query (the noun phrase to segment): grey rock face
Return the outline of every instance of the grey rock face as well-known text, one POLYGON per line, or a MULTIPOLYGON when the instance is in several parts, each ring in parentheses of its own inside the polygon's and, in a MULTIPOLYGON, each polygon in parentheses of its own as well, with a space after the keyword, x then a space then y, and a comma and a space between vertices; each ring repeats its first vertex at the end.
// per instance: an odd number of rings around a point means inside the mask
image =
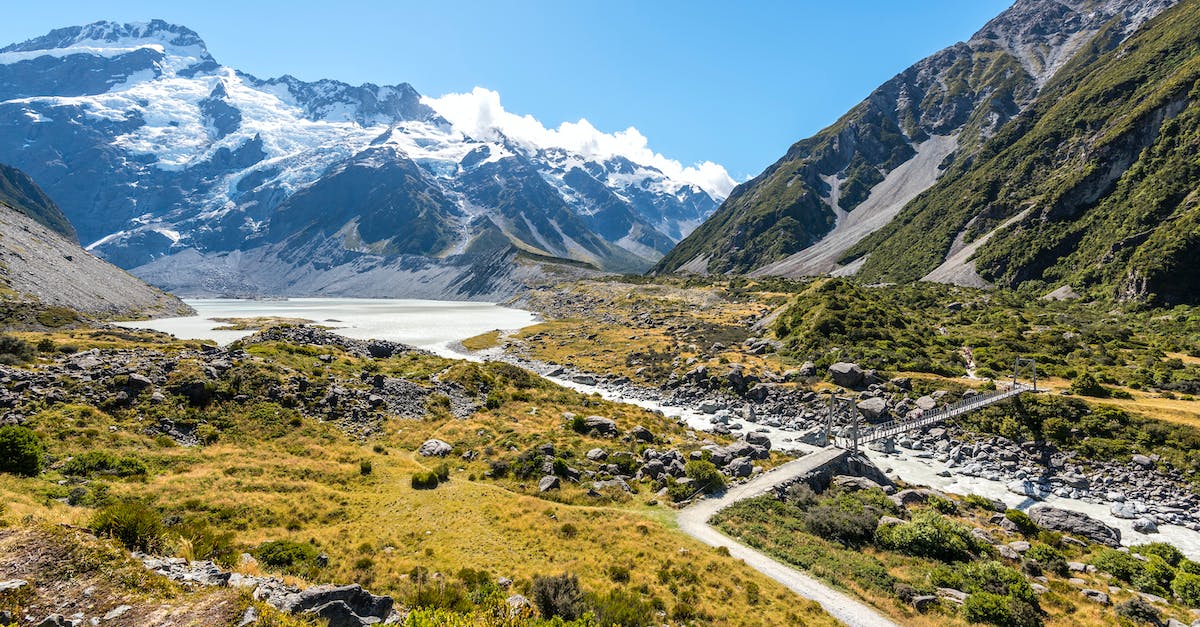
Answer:
POLYGON ((420 455, 428 457, 434 456, 439 457, 444 457, 450 454, 453 448, 449 443, 436 439, 430 439, 425 442, 419 447, 418 452, 420 455))
POLYGON ((1029 509, 1027 513, 1036 525, 1042 528, 1072 534, 1109 547, 1120 547, 1120 531, 1101 522, 1085 514, 1057 508, 1043 504, 1038 504, 1029 509))
POLYGON ((857 388, 861 386, 864 380, 864 370, 857 364, 846 362, 839 362, 829 366, 829 372, 834 383, 840 386, 851 388, 857 388))
POLYGON ((559 477, 552 475, 548 475, 540 478, 538 485, 539 492, 546 492, 560 489, 561 483, 559 477))

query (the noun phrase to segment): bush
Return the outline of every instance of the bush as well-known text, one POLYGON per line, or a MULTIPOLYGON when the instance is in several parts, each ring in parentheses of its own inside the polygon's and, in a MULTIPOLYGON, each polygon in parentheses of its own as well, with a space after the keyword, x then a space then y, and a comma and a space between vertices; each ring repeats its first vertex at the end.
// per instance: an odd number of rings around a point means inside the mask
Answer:
POLYGON ((836 497, 824 499, 804 513, 803 518, 805 526, 809 532, 820 537, 832 540, 848 546, 860 546, 871 540, 875 533, 880 516, 876 511, 867 507, 859 500, 848 494, 841 494, 836 497))
POLYGON ((7 425, 0 428, 0 472, 29 476, 39 475, 44 456, 44 448, 36 433, 25 427, 14 425, 7 425))
POLYGON ((606 595, 591 595, 589 599, 591 607, 595 615, 597 624, 609 627, 640 627, 655 623, 654 607, 635 593, 618 588, 609 591, 606 595))
POLYGON ((373 466, 371 461, 365 459, 360 461, 359 471, 360 469, 360 475, 365 476, 372 474, 373 470, 373 466))
POLYGON ((416 473, 412 476, 411 483, 412 488, 420 490, 435 489, 439 483, 437 475, 431 471, 421 471, 416 473))
POLYGON ((1178 572, 1171 585, 1171 588, 1176 597, 1178 597, 1182 603, 1190 607, 1200 607, 1200 575, 1193 574, 1188 572, 1178 572))
MULTIPOLYGON (((987 511, 997 511, 997 503, 990 499, 976 494, 968 494, 963 500, 967 505, 987 511)), ((1000 511, 1004 511, 1002 507, 1000 511)))
POLYGON ((53 340, 47 337, 43 337, 37 344, 37 351, 44 353, 53 353, 56 349, 56 345, 53 340))
POLYGON ((910 523, 881 527, 876 534, 876 540, 883 547, 917 557, 924 557, 947 561, 967 561, 976 553, 984 550, 980 542, 970 534, 970 530, 967 526, 948 519, 934 511, 925 511, 915 515, 910 523))
POLYGON ((1088 372, 1084 372, 1074 379, 1069 388, 1070 392, 1083 396, 1098 397, 1109 397, 1109 391, 1100 384, 1092 374, 1088 372))
POLYGON ((1131 547, 1131 552, 1139 554, 1147 557, 1154 556, 1158 556, 1171 566, 1178 566, 1185 557, 1180 550, 1173 545, 1163 542, 1152 543, 1131 547))
POLYGON ((708 494, 719 492, 725 489, 726 485, 725 479, 719 470, 712 462, 701 460, 693 460, 685 463, 685 474, 693 480, 698 487, 708 494))
POLYGON ((962 607, 963 618, 972 623, 981 623, 995 625, 1003 627, 1035 627, 1043 624, 1041 617, 1037 610, 1025 602, 1002 595, 986 592, 977 592, 968 597, 962 607))
POLYGON ((154 552, 162 546, 164 530, 159 513, 143 503, 132 501, 108 506, 97 512, 92 518, 90 527, 97 534, 114 538, 128 549, 146 552, 154 552))
POLYGON ((1145 569, 1144 563, 1128 553, 1108 548, 1100 550, 1092 559, 1091 564, 1100 571, 1107 572, 1122 581, 1130 582, 1145 569))
POLYGON ((1175 570, 1161 558, 1157 556, 1151 556, 1144 564, 1142 570, 1133 577, 1131 583, 1140 590, 1158 595, 1168 595, 1173 580, 1176 575, 1175 570))
POLYGON ((181 543, 186 543, 190 553, 189 559, 203 560, 208 559, 219 563, 227 567, 233 567, 237 553, 233 545, 234 536, 233 532, 221 532, 214 529, 202 521, 183 523, 170 527, 169 531, 177 536, 181 543))
POLYGON ((1035 536, 1038 532, 1038 527, 1026 513, 1022 511, 1014 509, 1010 509, 1005 512, 1005 518, 1016 525, 1021 534, 1028 536, 1035 536))
POLYGON ((0 334, 0 357, 8 357, 7 362, 14 363, 27 362, 32 360, 35 354, 35 350, 33 346, 24 340, 7 334, 0 334))
POLYGON ((1060 551, 1045 544, 1038 543, 1033 545, 1025 555, 1026 558, 1034 560, 1043 568, 1060 576, 1066 576, 1069 571, 1065 557, 1060 551))
POLYGON ((531 590, 532 600, 543 618, 548 619, 557 616, 569 621, 579 619, 586 609, 583 594, 576 576, 565 574, 555 576, 538 576, 533 581, 531 590))
POLYGON ((255 557, 260 561, 270 567, 293 571, 316 564, 318 549, 310 543, 302 543, 289 540, 277 540, 267 542, 260 545, 253 551, 255 557))
POLYGON ((447 482, 450 478, 450 468, 448 464, 443 462, 436 467, 433 471, 439 482, 447 482))
POLYGON ((628 583, 631 578, 631 573, 628 567, 621 565, 611 565, 606 570, 609 579, 616 583, 628 583))
POLYGON ((118 457, 106 451, 90 451, 81 455, 75 456, 64 465, 62 470, 64 474, 75 476, 91 476, 97 474, 114 475, 119 477, 144 476, 148 474, 148 469, 145 463, 134 457, 118 457))
POLYGON ((1117 615, 1131 620, 1137 623, 1148 623, 1153 625, 1157 625, 1161 624, 1161 612, 1151 604, 1140 597, 1133 597, 1133 598, 1115 605, 1117 615))

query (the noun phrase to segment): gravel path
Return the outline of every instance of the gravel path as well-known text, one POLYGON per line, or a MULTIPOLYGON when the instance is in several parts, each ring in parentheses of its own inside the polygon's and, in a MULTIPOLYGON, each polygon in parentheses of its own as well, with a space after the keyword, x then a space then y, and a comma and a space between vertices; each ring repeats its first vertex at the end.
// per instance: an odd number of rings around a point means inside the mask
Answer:
POLYGON ((719 498, 704 499, 680 511, 677 518, 680 529, 689 535, 711 546, 726 546, 731 555, 803 597, 818 602, 826 612, 850 627, 894 627, 896 624, 872 608, 796 569, 781 563, 768 556, 726 536, 708 524, 708 520, 720 510, 739 501, 766 493, 775 486, 806 473, 827 454, 824 450, 783 465, 765 473, 745 484, 732 488, 719 498))

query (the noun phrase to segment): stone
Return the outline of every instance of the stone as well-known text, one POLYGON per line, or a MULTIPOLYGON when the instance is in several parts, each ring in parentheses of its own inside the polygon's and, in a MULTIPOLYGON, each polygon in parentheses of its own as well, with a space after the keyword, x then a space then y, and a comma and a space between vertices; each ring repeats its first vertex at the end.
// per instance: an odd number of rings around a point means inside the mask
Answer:
POLYGON ((303 615, 315 616, 325 620, 327 627, 361 627, 379 622, 378 617, 374 617, 370 620, 356 614, 352 608, 343 600, 335 600, 305 611, 303 615))
POLYGON ((601 461, 605 460, 608 456, 607 452, 602 449, 597 447, 589 450, 585 455, 586 458, 591 461, 601 461))
POLYGON ((879 397, 873 397, 861 401, 857 403, 857 408, 867 420, 872 422, 879 421, 887 415, 887 404, 886 399, 879 397))
POLYGON ((755 432, 752 432, 745 434, 744 439, 747 443, 757 446, 767 448, 769 451, 772 446, 771 440, 765 433, 755 432))
POLYGON ((901 507, 907 507, 911 505, 928 503, 931 497, 942 497, 942 494, 934 490, 922 488, 904 489, 889 497, 895 503, 901 507))
POLYGON ((1115 517, 1125 519, 1135 519, 1139 517, 1139 508, 1132 502, 1124 502, 1120 503, 1113 503, 1110 507, 1110 513, 1115 517))
POLYGON ((839 362, 829 366, 829 372, 833 382, 837 385, 848 388, 857 388, 861 386, 864 380, 865 374, 863 370, 858 364, 846 362, 839 362))
POLYGON ((803 377, 810 377, 815 376, 817 372, 817 368, 814 362, 810 361, 807 361, 802 364, 798 370, 798 376, 803 377))
POLYGON ((608 488, 618 488, 627 493, 632 493, 632 489, 625 480, 619 477, 606 480, 593 482, 592 487, 598 492, 608 488))
POLYGON ((940 587, 936 589, 938 597, 942 599, 961 606, 966 600, 968 596, 967 593, 951 588, 942 588, 940 587))
POLYGON ((539 481, 538 487, 540 492, 544 492, 561 489, 561 482, 558 476, 548 475, 541 478, 539 481))
POLYGON ((1086 598, 1096 603, 1103 605, 1109 605, 1109 598, 1108 594, 1097 590, 1084 588, 1081 592, 1086 598))
POLYGON ((919 596, 914 596, 911 601, 912 606, 919 612, 923 613, 929 610, 933 606, 938 603, 938 597, 933 595, 921 595, 919 596))
POLYGON ((1138 454, 1133 454, 1131 458, 1132 463, 1142 468, 1148 469, 1152 469, 1155 465, 1152 459, 1146 455, 1138 454))
POLYGON ((1158 533, 1158 527, 1154 520, 1146 517, 1142 517, 1135 520, 1132 524, 1133 530, 1139 533, 1146 534, 1151 534, 1158 533))
POLYGON ((393 607, 392 597, 372 595, 357 584, 341 586, 325 585, 311 587, 299 592, 287 594, 279 600, 277 607, 283 611, 296 614, 323 607, 336 601, 342 601, 354 615, 363 618, 376 618, 382 621, 389 616, 393 607))
POLYGON ((937 401, 930 396, 926 395, 918 398, 915 402, 917 408, 923 411, 929 411, 934 409, 937 405, 937 401))
POLYGON ((837 475, 832 478, 831 485, 849 492, 872 489, 873 488, 882 489, 882 486, 876 482, 864 477, 844 475, 837 475))
POLYGON ((506 603, 512 612, 517 612, 526 610, 532 607, 532 603, 527 598, 520 594, 514 594, 506 598, 506 603))
POLYGON ((18 579, 13 579, 0 582, 0 594, 4 594, 19 591, 26 588, 30 585, 26 580, 18 579))
POLYGON ((1039 583, 1031 583, 1031 588, 1035 594, 1039 595, 1044 594, 1049 590, 1046 586, 1039 583))
POLYGON ((1120 546, 1121 535, 1119 530, 1103 523, 1083 513, 1058 508, 1043 504, 1038 504, 1029 509, 1027 513, 1036 525, 1044 529, 1068 533, 1085 538, 1096 543, 1115 548, 1120 546))
POLYGON ((1020 554, 1014 550, 1010 545, 999 545, 997 548, 999 555, 1005 559, 1015 561, 1020 559, 1020 554))
POLYGON ((586 428, 589 432, 593 430, 602 435, 615 435, 617 432, 617 427, 615 421, 601 416, 589 416, 584 419, 584 423, 586 428))
POLYGON ((1008 483, 1006 486, 1009 492, 1038 500, 1042 500, 1049 496, 1049 492, 1041 487, 1034 481, 1017 479, 1008 483))
POLYGON ((731 476, 736 477, 749 477, 753 472, 753 466, 749 457, 739 457, 731 461, 728 466, 728 471, 731 476))
POLYGON ((56 613, 49 615, 41 621, 36 623, 34 627, 74 627, 74 622, 67 619, 62 615, 56 613))
POLYGON ((426 441, 419 447, 418 452, 420 455, 428 457, 444 457, 451 453, 453 447, 450 444, 438 439, 431 439, 426 441))
POLYGON ((1031 546, 1030 542, 1024 541, 1016 541, 1008 543, 1008 546, 1018 553, 1024 553, 1030 550, 1031 546))
POLYGON ((636 440, 646 442, 652 442, 656 439, 651 431, 644 426, 638 425, 633 428, 630 433, 636 440))
POLYGON ((905 524, 904 520, 892 516, 888 516, 884 515, 886 516, 881 516, 877 523, 877 527, 881 527, 895 525, 900 525, 905 524))

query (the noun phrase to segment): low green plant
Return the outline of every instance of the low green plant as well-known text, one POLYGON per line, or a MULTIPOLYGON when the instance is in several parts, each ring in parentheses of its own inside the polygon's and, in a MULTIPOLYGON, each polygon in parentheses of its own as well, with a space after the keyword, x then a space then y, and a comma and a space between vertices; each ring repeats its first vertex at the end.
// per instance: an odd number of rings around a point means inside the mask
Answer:
POLYGON ((35 476, 40 473, 45 453, 44 447, 39 437, 34 431, 25 427, 16 425, 5 425, 0 428, 0 472, 29 476, 35 476))
POLYGON ((128 501, 108 506, 96 512, 91 519, 90 527, 96 534, 114 538, 128 549, 152 552, 161 548, 164 540, 164 529, 159 512, 138 501, 128 501))
POLYGON ((437 475, 431 471, 419 471, 414 473, 411 479, 411 487, 414 489, 423 490, 434 489, 438 486, 439 482, 437 475))
POLYGON ((1014 524, 1023 536, 1035 536, 1038 532, 1038 527, 1033 521, 1025 512, 1014 509, 1005 510, 1005 518, 1014 524))
POLYGON ((318 554, 317 548, 309 543, 296 542, 291 540, 276 540, 263 543, 254 549, 253 554, 262 563, 271 567, 294 572, 315 565, 318 554))

